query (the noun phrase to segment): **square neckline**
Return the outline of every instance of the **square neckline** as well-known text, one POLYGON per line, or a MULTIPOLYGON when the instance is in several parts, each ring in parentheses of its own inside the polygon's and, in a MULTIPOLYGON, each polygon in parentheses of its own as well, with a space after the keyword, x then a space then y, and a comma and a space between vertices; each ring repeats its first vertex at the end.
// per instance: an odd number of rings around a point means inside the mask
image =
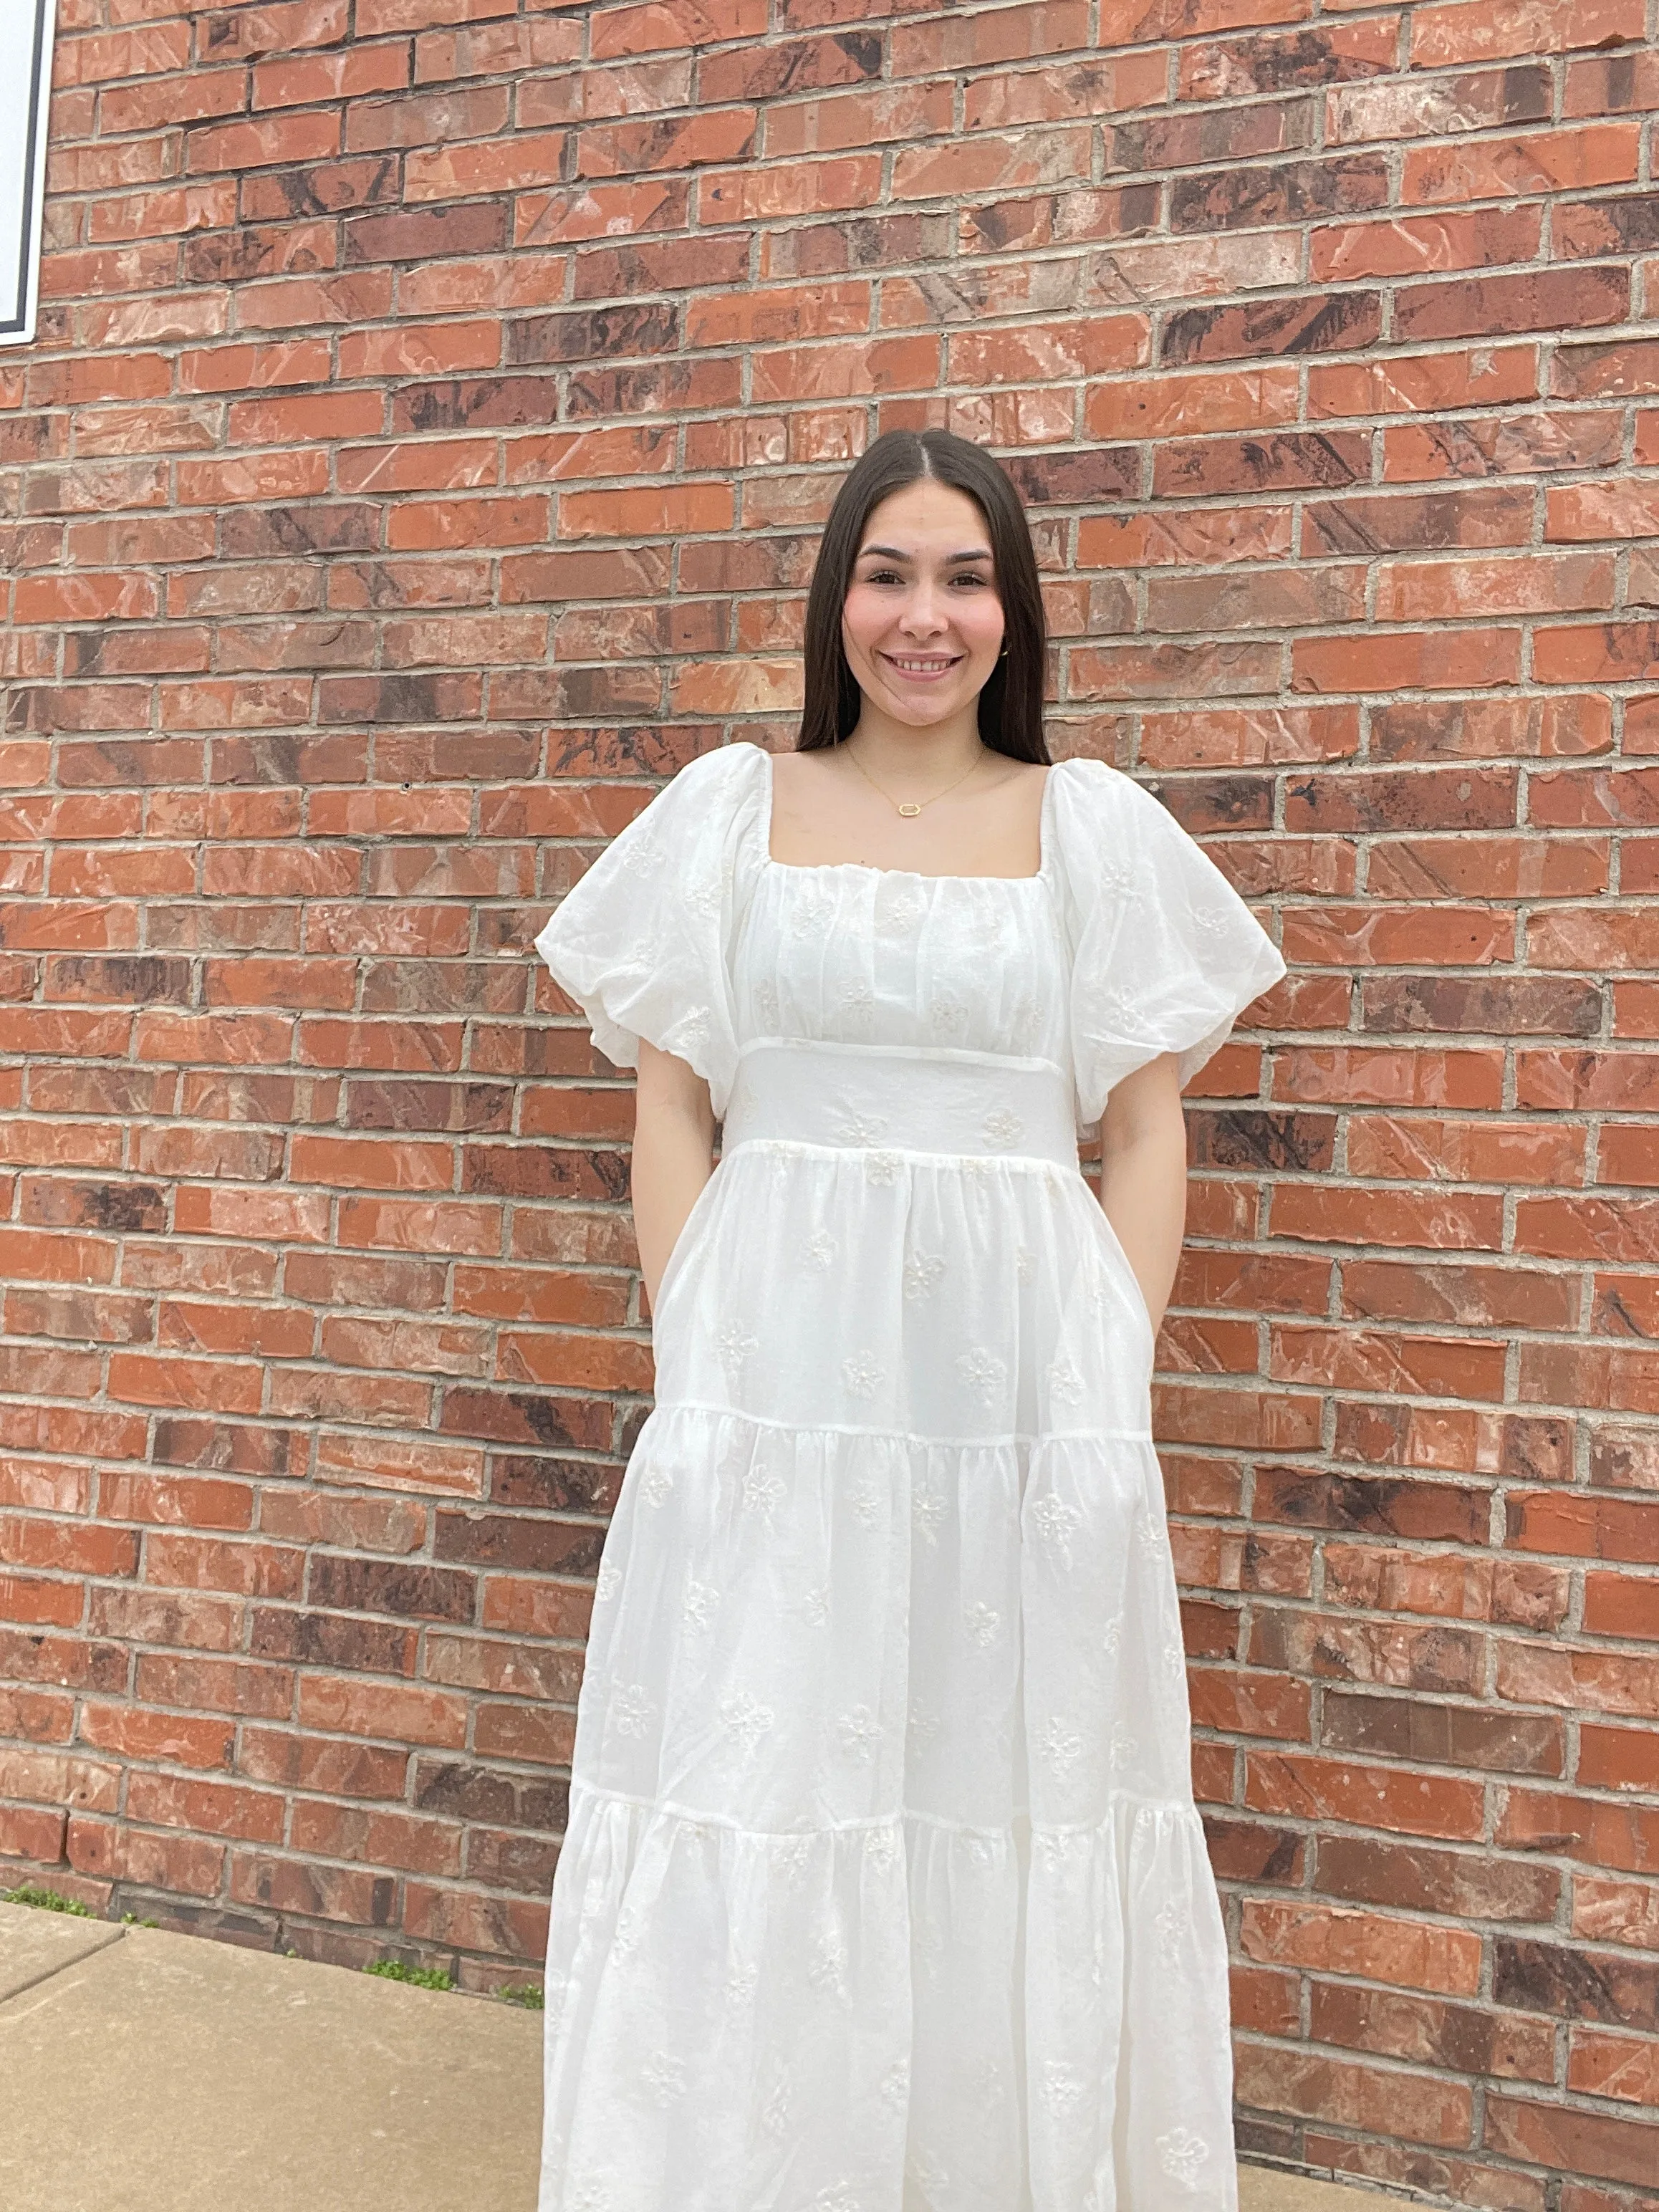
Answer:
POLYGON ((884 867, 854 860, 817 863, 789 863, 775 859, 771 850, 775 782, 773 752, 764 746, 756 745, 764 762, 763 802, 759 811, 763 863, 773 871, 803 875, 850 872, 878 877, 901 877, 913 881, 980 884, 1026 884, 1043 881, 1048 874, 1050 860, 1049 813, 1057 762, 1046 763, 1038 818, 1039 863, 1036 871, 1018 874, 963 874, 884 867))

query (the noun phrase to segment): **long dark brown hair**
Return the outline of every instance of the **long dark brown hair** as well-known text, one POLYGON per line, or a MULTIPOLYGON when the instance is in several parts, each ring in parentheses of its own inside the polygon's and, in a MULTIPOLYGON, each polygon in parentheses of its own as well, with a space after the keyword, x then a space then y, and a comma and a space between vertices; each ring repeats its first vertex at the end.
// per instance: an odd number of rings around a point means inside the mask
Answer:
POLYGON ((805 627, 805 702, 798 746, 802 750, 830 748, 850 735, 859 719, 861 693, 844 654, 842 611, 869 517, 880 502, 917 481, 931 477, 963 493, 976 503, 985 520, 994 564, 995 587, 1004 612, 1006 649, 977 698, 978 731, 986 747, 1015 759, 1046 764, 1049 759, 1043 729, 1046 627, 1036 559, 1024 507, 1012 479, 982 448, 944 429, 894 430, 879 436, 856 463, 840 488, 827 520, 809 592, 805 627))

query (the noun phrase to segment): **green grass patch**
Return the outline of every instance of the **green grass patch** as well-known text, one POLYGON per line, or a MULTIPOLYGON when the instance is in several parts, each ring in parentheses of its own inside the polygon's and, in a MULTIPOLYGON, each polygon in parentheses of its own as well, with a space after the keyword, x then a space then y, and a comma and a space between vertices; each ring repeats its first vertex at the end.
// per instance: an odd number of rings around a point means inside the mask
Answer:
POLYGON ((497 1990, 496 1994, 502 2000, 526 2009, 539 2011, 544 2010, 544 1992, 541 1986, 532 1982, 520 1984, 504 1985, 497 1990))
POLYGON ((96 1918, 96 1915, 84 1904, 68 1899, 52 1890, 27 1884, 0 1893, 0 1901, 88 1919, 96 1918))
POLYGON ((396 1960, 388 1959, 374 1962, 364 1967, 363 1972, 393 1981, 442 1992, 453 1991, 456 1986, 450 1974, 443 1969, 412 1967, 396 1960))

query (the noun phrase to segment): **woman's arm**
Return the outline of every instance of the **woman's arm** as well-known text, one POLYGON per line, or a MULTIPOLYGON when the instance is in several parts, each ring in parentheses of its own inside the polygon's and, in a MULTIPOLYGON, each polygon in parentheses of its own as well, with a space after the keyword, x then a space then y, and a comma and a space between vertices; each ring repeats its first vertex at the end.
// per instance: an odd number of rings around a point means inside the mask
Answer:
POLYGON ((1176 1055, 1165 1053, 1137 1069, 1111 1089, 1102 1121, 1101 1203, 1141 1288, 1156 1334, 1173 1286, 1184 1233, 1187 1191, 1187 1143, 1176 1055))
POLYGON ((631 1197, 636 1237, 647 1296, 653 1309, 664 1267, 694 1203, 713 1171, 714 1114, 708 1084, 685 1062, 643 1040, 640 1042, 635 1122, 631 1168, 631 1197))

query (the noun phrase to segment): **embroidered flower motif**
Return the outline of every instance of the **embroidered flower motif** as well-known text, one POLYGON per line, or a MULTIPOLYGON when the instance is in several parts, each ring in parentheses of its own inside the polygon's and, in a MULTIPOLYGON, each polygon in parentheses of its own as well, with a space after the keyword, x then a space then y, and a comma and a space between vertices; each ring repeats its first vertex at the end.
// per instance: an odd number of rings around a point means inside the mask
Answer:
POLYGON ((1220 905, 1189 899, 1186 902, 1187 918, 1193 930, 1200 936, 1217 941, 1227 935, 1232 926, 1231 914, 1220 905))
POLYGON ((659 2103, 665 2106, 684 2093, 686 2087, 686 2072, 684 2062, 676 2055, 666 2051, 657 2051, 641 2069, 641 2079, 659 2103))
POLYGON ((769 1523, 774 1509, 785 1497, 785 1486, 779 1476, 758 1463, 750 1465, 742 1474, 740 1486, 743 1508, 746 1510, 759 1512, 769 1523))
POLYGON ((1070 1540, 1082 1522, 1081 1510, 1049 1491, 1037 1498, 1030 1508, 1031 1517, 1045 1542, 1070 1565, 1070 1540))
POLYGON ((887 1187, 896 1182, 902 1171, 903 1164, 901 1154, 890 1150, 867 1152, 864 1156, 863 1164, 866 1180, 875 1187, 887 1187))
POLYGON ((828 1272, 834 1265, 839 1249, 836 1241, 826 1230, 818 1229, 803 1247, 805 1263, 819 1272, 828 1272))
POLYGON ((838 1141, 852 1147, 867 1147, 874 1145, 887 1127, 886 1117, 863 1115, 851 1109, 842 1108, 836 1110, 833 1126, 838 1141))
POLYGON ((834 1931, 819 1936, 815 1943, 808 1972, 808 1978, 812 1986, 840 1994, 845 1993, 845 1975, 849 1955, 847 1947, 834 1931))
POLYGON ((631 1907, 624 1906, 619 1911, 614 1925, 611 1947, 613 1957, 624 1960, 636 1950, 641 1930, 640 1915, 631 1907))
POLYGON ((882 1493, 872 1480, 866 1479, 860 1483, 850 1496, 849 1509, 853 1520, 862 1528, 872 1530, 880 1526, 884 1518, 882 1493))
POLYGON ((875 1000, 873 991, 868 984, 860 981, 853 981, 843 983, 839 994, 839 1005, 842 1024, 848 1030, 860 1035, 867 1033, 874 1014, 875 1000))
POLYGON ((798 1889, 810 1865, 812 1850, 812 1838, 810 1834, 798 1833, 781 1838, 776 1845, 773 1861, 775 1871, 788 1889, 798 1889))
POLYGON ((909 1735, 920 1749, 925 1750, 939 1733, 942 1724, 942 1717, 935 1713, 930 1713, 913 1701, 909 1707, 907 1717, 907 1723, 909 1735))
POLYGON ((907 1300, 918 1300, 931 1295, 943 1280, 946 1272, 946 1262, 941 1256, 915 1254, 905 1263, 902 1273, 903 1295, 907 1300))
POLYGON ((666 1034, 672 1042, 667 1048, 678 1053, 680 1057, 689 1057, 691 1051, 706 1041, 712 1022, 710 1009, 695 1006, 688 1009, 672 1026, 666 1034))
POLYGON ((1138 1750, 1138 1741, 1129 1734, 1125 1723, 1120 1722, 1114 1726, 1109 1743, 1108 1754, 1109 1768, 1115 1772, 1121 1771, 1132 1762, 1138 1750))
POLYGON ((1164 1552, 1168 1546, 1167 1525, 1163 1516, 1146 1509, 1138 1517, 1136 1534, 1138 1541, 1143 1552, 1153 1558, 1164 1552))
POLYGON ((989 1408, 994 1406, 1006 1382, 1006 1368, 1005 1362, 983 1347, 975 1347, 957 1356, 954 1364, 971 1393, 982 1407, 989 1408))
POLYGON ((733 1322, 726 1324, 719 1333, 716 1339, 716 1350, 721 1364, 728 1374, 735 1376, 758 1347, 758 1339, 748 1332, 741 1323, 733 1322))
POLYGON ((711 1626, 714 1607, 718 1602, 719 1591, 715 1587, 688 1577, 684 1589, 681 1610, 682 1623, 688 1631, 695 1632, 706 1632, 711 1626))
MULTIPOLYGON (((644 875, 656 872, 665 859, 663 841, 653 831, 641 828, 635 832, 632 824, 619 834, 610 849, 618 865, 629 872, 644 875)), ((635 817, 635 823, 643 823, 641 816, 635 817)))
POLYGON ((725 1986, 725 2001, 728 2008, 735 2008, 745 2006, 752 2001, 757 1987, 758 1977, 757 1970, 751 1965, 738 1961, 730 1967, 725 1986))
POLYGON ((1060 2060, 1050 2058, 1044 2063, 1040 2093, 1045 2106, 1053 2116, 1060 2118, 1074 2109, 1085 2095, 1085 2084, 1080 2070, 1060 2060))
POLYGON ((910 2066, 908 2059, 902 2057, 892 2062, 883 2080, 880 2094, 884 2101, 901 2110, 907 2104, 909 2094, 910 2066))
POLYGON ((912 1498, 913 1525, 923 1541, 931 1547, 937 1544, 939 1529, 945 1516, 946 1504, 943 1493, 935 1485, 914 1491, 912 1498))
POLYGON ((820 1585, 809 1588, 803 1592, 799 1602, 799 1610, 810 1626, 822 1628, 828 1625, 830 1615, 830 1593, 827 1587, 820 1585))
POLYGON ((907 891, 895 893, 887 900, 878 919, 884 925, 899 928, 908 927, 919 920, 927 910, 925 901, 907 891))
POLYGON ((695 912, 706 917, 717 916, 721 909, 726 880, 721 873, 691 879, 683 885, 682 896, 686 904, 695 912))
POLYGON ((1047 1764, 1063 1779, 1067 1778, 1085 1750, 1084 1740, 1060 1716, 1054 1716, 1035 1740, 1036 1747, 1047 1764))
POLYGON ((974 2079, 975 2093, 980 2102, 987 2106, 995 2106, 1004 2102, 1006 2093, 1002 2069, 994 2059, 987 2057, 977 2068, 974 2079))
POLYGON ((1001 1620, 1000 1614, 982 1601, 964 1608, 963 1616, 969 1633, 975 1644, 981 1649, 988 1649, 996 1639, 1001 1620))
POLYGON ((643 1498, 653 1507, 660 1508, 672 1493, 675 1478, 672 1469, 655 1464, 642 1475, 640 1486, 643 1498))
POLYGON ((574 2181, 569 2191, 568 2200, 572 2212, 610 2212, 613 2201, 608 2183, 600 2177, 590 2175, 574 2181))
POLYGON ((1101 1635, 1100 1648, 1104 1656, 1114 1659, 1118 1656, 1121 1649, 1123 1620, 1121 1616, 1114 1616, 1104 1624, 1101 1635))
POLYGON ((1161 2167, 1165 2175, 1188 2189, 1195 2187, 1200 2170, 1210 2157, 1208 2143, 1186 2127, 1179 2127, 1155 2139, 1161 2167))
POLYGON ((775 1030, 781 1019, 780 997, 776 984, 771 978, 763 978, 756 985, 754 994, 755 1009, 761 1022, 768 1030, 775 1030))
POLYGON ((834 915, 836 902, 832 893, 811 885, 798 878, 802 884, 788 908, 787 925, 792 935, 808 936, 818 934, 828 927, 834 915))
POLYGON ((941 997, 935 1000, 930 1007, 928 1018, 931 1029, 939 1036, 957 1036, 965 1030, 969 1018, 967 1007, 949 997, 941 997))
POLYGON ((836 1730, 843 1752, 858 1763, 869 1764, 875 1747, 884 1733, 881 1724, 867 1706, 860 1704, 839 1717, 836 1730))
POLYGON ((1027 993, 1018 999, 1010 1018, 1010 1040, 1017 1048, 1023 1051, 1035 1041, 1043 1018, 1043 1001, 1027 993))
POLYGON ((1183 1682, 1186 1677, 1187 1660, 1183 1644, 1178 1640, 1172 1640, 1163 1646, 1162 1657, 1165 1673, 1173 1682, 1183 1682))
POLYGON ((819 2191, 813 2200, 814 2212, 865 2212, 864 2203, 849 2180, 842 2180, 819 2191))
POLYGON ((1021 1247, 1017 1249, 1015 1263, 1017 1280, 1023 1285, 1029 1285, 1036 1277, 1036 1253, 1030 1249, 1021 1247))
POLYGON ((841 1370, 843 1384, 850 1395, 862 1400, 872 1399, 884 1377, 885 1370, 868 1351, 861 1351, 842 1360, 841 1370))
POLYGON ((884 1872, 890 1869, 898 1854, 900 1839, 896 1824, 886 1823, 866 1829, 863 1852, 866 1862, 877 1871, 884 1872))
POLYGON ((1060 1358, 1050 1364, 1044 1371, 1051 1397, 1066 1405, 1075 1405, 1082 1400, 1085 1388, 1084 1378, 1070 1358, 1060 1358))
POLYGON ((617 1686, 611 1704, 611 1717, 618 1734, 630 1737, 642 1737, 647 1732, 648 1724, 657 1710, 643 1685, 634 1684, 617 1686))
POLYGON ((721 1724, 746 1753, 752 1753, 762 1737, 773 1729, 775 1717, 772 1708, 758 1702, 748 1690, 732 1693, 720 1700, 717 1709, 721 1724))
POLYGON ((602 1560, 597 1572, 595 1584, 595 1599, 597 1602, 608 1602, 616 1594, 622 1582, 622 1574, 620 1569, 606 1561, 602 1560))
POLYGON ((988 1114, 981 1121, 981 1133, 986 1143, 994 1150, 1006 1150, 1014 1145, 1024 1133, 1024 1125, 1020 1117, 1008 1109, 1000 1109, 988 1114))

